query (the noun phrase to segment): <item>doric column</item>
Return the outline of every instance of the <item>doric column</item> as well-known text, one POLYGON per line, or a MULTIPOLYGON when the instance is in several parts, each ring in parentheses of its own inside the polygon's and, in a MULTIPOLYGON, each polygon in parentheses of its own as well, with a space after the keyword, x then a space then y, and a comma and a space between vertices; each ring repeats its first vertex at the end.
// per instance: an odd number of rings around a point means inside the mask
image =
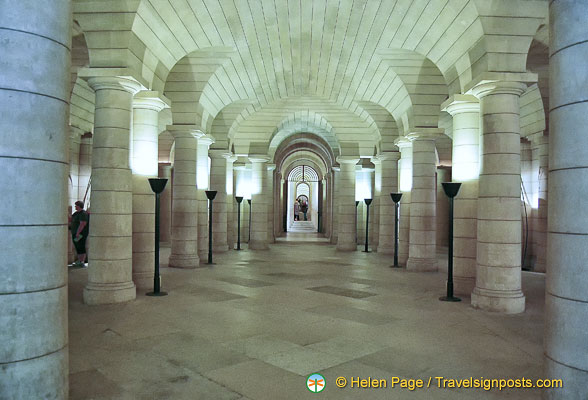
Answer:
POLYGON ((588 214, 585 209, 588 196, 588 136, 585 131, 588 124, 588 87, 586 83, 587 71, 584 64, 588 50, 588 25, 585 20, 588 13, 588 3, 584 1, 552 1, 550 5, 550 94, 549 201, 548 244, 547 258, 545 328, 544 346, 546 378, 563 379, 563 388, 547 390, 546 398, 557 400, 588 399, 588 328, 588 269, 586 265, 586 250, 588 246, 588 214))
POLYGON ((251 237, 249 243, 249 249, 262 250, 266 250, 269 248, 267 239, 268 219, 267 215, 268 211, 268 207, 269 195, 266 191, 267 169, 267 162, 271 159, 267 156, 263 155, 250 155, 249 158, 252 166, 251 175, 251 198, 252 202, 251 233, 251 237))
POLYGON ((91 218, 88 281, 87 285, 84 289, 84 301, 88 304, 103 304, 123 302, 135 299, 136 289, 132 279, 132 178, 129 166, 129 148, 132 117, 132 107, 133 95, 141 89, 140 84, 132 78, 103 76, 92 76, 93 70, 88 68, 85 73, 89 75, 88 83, 96 93, 92 162, 91 218))
POLYGON ((160 240, 161 246, 165 246, 167 247, 171 246, 172 211, 172 194, 173 190, 172 171, 172 166, 169 164, 159 164, 158 169, 159 170, 158 177, 167 179, 166 189, 160 194, 160 240))
POLYGON ((337 244, 338 240, 338 230, 339 222, 340 218, 338 214, 339 210, 340 198, 339 199, 340 191, 340 186, 341 182, 340 177, 340 167, 332 167, 333 181, 332 187, 333 185, 332 208, 331 214, 332 216, 332 231, 331 236, 330 243, 337 244))
POLYGON ((227 210, 227 243, 229 249, 234 249, 236 242, 236 225, 237 227, 235 208, 236 204, 234 188, 234 177, 233 164, 238 158, 230 153, 227 154, 226 161, 226 182, 227 198, 226 202, 227 210))
POLYGON ((371 206, 370 219, 372 221, 369 234, 371 247, 373 251, 377 251, 379 244, 380 205, 382 182, 382 166, 381 159, 376 156, 371 158, 371 161, 374 165, 373 190, 372 194, 373 202, 371 206))
POLYGON ((268 243, 275 243, 274 228, 274 189, 273 185, 274 183, 274 171, 276 168, 276 164, 267 164, 267 169, 266 188, 265 190, 267 195, 268 201, 268 206, 267 215, 268 219, 267 232, 268 234, 267 239, 268 243))
MULTIPOLYGON (((155 249, 154 243, 155 215, 155 196, 147 179, 158 177, 158 152, 159 112, 165 108, 169 108, 171 102, 157 92, 147 91, 141 91, 135 95, 133 102, 133 119, 131 165, 133 183, 132 206, 132 256, 133 280, 137 288, 145 289, 153 287, 154 270, 153 265, 155 249)), ((169 183, 163 192, 171 192, 169 183)))
POLYGON ((436 189, 435 180, 436 164, 435 141, 441 135, 436 128, 429 131, 408 134, 408 138, 412 140, 413 162, 410 218, 409 251, 409 257, 407 263, 407 270, 422 271, 436 271, 438 267, 436 256, 436 189))
POLYGON ((535 242, 535 272, 546 272, 547 234, 547 208, 549 168, 549 136, 542 136, 538 138, 539 174, 539 188, 538 192, 539 196, 538 206, 535 221, 535 230, 534 234, 535 242))
MULTIPOLYGON (((249 206, 247 199, 251 197, 250 188, 250 169, 249 171, 244 163, 234 163, 233 172, 234 170, 235 192, 235 196, 240 196, 244 198, 241 204, 241 244, 249 242, 249 206)), ((236 222, 237 220, 237 211, 236 207, 234 213, 236 222)), ((238 224, 236 223, 235 234, 237 239, 237 230, 238 224)))
POLYGON ((452 181, 461 183, 459 193, 454 202, 454 255, 453 259, 454 271, 454 293, 464 295, 470 295, 475 286, 476 268, 477 222, 477 214, 478 188, 480 169, 480 148, 479 144, 480 134, 480 107, 478 99, 471 95, 455 95, 442 104, 441 109, 452 115, 453 119, 452 156, 452 181))
POLYGON ((198 207, 196 187, 196 159, 197 139, 204 134, 195 127, 188 126, 174 125, 168 126, 168 130, 175 139, 175 155, 174 159, 172 189, 173 194, 172 211, 172 239, 171 252, 169 260, 169 266, 179 268, 195 268, 199 266, 198 247, 198 207))
POLYGON ((67 186, 68 174, 67 145, 68 133, 71 24, 70 1, 56 0, 47 7, 41 7, 29 2, 3 1, 0 9, 0 185, 4 188, 0 205, 0 273, 2 277, 0 281, 0 396, 4 399, 68 399, 68 345, 67 224, 66 212, 68 201, 67 186))
POLYGON ((90 199, 91 189, 89 186, 92 168, 92 149, 93 137, 88 132, 81 137, 80 144, 79 154, 78 177, 77 181, 78 186, 77 195, 77 200, 85 201, 85 205, 88 206, 88 200, 90 199))
POLYGON ((380 213, 379 226, 379 242, 377 252, 384 254, 394 254, 394 212, 394 204, 389 193, 398 192, 398 161, 400 158, 400 152, 386 152, 378 154, 377 157, 381 164, 381 179, 380 200, 379 215, 380 213))
POLYGON ((342 251, 357 251, 356 234, 355 196, 356 174, 356 165, 359 161, 359 157, 347 156, 338 156, 337 161, 340 165, 339 194, 338 192, 339 206, 337 216, 337 227, 338 233, 337 250, 342 251))
POLYGON ((198 254, 201 262, 207 262, 208 250, 208 200, 205 191, 209 189, 209 184, 210 180, 209 173, 209 148, 214 142, 214 138, 209 134, 198 137, 196 160, 196 179, 198 206, 199 213, 198 220, 198 254))
POLYGON ((231 200, 227 198, 227 159, 232 154, 224 150, 212 149, 209 151, 211 160, 210 177, 210 189, 218 191, 213 202, 213 252, 226 252, 229 248, 227 242, 227 202, 231 200))
POLYGON ((70 134, 68 143, 69 145, 69 171, 68 188, 69 198, 68 205, 73 208, 76 201, 80 200, 78 197, 78 190, 79 164, 81 140, 82 130, 73 126, 69 126, 70 134))
POLYGON ((401 155, 398 164, 398 184, 399 190, 402 194, 400 205, 399 234, 399 264, 406 266, 409 255, 409 246, 411 197, 412 181, 413 157, 412 142, 405 138, 399 138, 394 142, 400 151, 401 155))
POLYGON ((476 286, 472 293, 472 305, 485 310, 512 313, 524 312, 525 298, 521 290, 521 234, 520 143, 519 98, 527 86, 518 82, 491 82, 479 84, 472 91, 480 100, 482 120, 482 154, 478 204, 476 286))

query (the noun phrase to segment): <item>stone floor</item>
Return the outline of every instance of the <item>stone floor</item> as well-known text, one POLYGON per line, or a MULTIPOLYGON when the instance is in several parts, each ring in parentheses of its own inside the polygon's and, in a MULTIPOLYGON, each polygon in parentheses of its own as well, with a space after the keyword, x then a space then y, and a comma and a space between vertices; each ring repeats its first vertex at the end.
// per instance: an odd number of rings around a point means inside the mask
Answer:
MULTIPOLYGON (((87 269, 71 269, 69 275, 70 399, 311 399, 535 399, 541 397, 537 390, 438 389, 434 377, 541 378, 544 275, 523 272, 523 289, 527 297, 527 311, 519 315, 501 315, 471 309, 468 297, 459 303, 439 302, 438 297, 444 294, 445 276, 441 273, 413 273, 389 268, 391 258, 375 253, 338 253, 332 245, 319 242, 284 242, 273 245, 269 251, 233 251, 215 256, 216 265, 190 270, 162 268, 162 288, 170 294, 165 297, 148 297, 138 290, 137 300, 126 304, 90 307, 82 304, 82 290, 87 278, 87 269), (390 380, 393 376, 427 380, 433 376, 432 387, 413 390, 397 388, 337 388, 335 380, 338 376, 384 379, 390 380), (326 388, 321 394, 311 393, 306 387, 306 378, 315 371, 325 376, 326 388)), ((170 249, 162 249, 162 262, 166 264, 170 249)))

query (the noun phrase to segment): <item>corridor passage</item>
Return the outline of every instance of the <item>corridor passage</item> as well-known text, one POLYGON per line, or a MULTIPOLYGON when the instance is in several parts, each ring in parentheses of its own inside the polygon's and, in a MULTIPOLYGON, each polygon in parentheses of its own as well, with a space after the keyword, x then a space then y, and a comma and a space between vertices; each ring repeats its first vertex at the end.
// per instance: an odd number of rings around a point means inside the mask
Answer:
MULTIPOLYGON (((439 302, 438 297, 444 294, 446 276, 442 272, 419 273, 390 269, 391 257, 375 253, 337 253, 334 246, 315 243, 279 243, 271 246, 269 251, 233 251, 215 256, 216 265, 190 270, 166 268, 169 248, 162 250, 162 290, 169 292, 167 297, 147 297, 144 290, 138 291, 136 302, 91 307, 82 303, 82 290, 87 280, 88 269, 69 270, 70 399, 75 399, 261 399, 317 399, 306 387, 306 377, 315 372, 324 375, 327 385, 320 399, 501 399, 505 398, 536 399, 540 394, 534 390, 486 391, 479 389, 418 389, 413 392, 403 389, 340 389, 334 384, 338 376, 389 379, 393 376, 426 379, 430 377, 540 378, 542 374, 542 340, 544 276, 523 271, 523 285, 527 298, 527 311, 521 314, 507 315, 472 309, 466 297, 459 303, 439 302)), ((297 232, 287 235, 313 235, 297 232)))

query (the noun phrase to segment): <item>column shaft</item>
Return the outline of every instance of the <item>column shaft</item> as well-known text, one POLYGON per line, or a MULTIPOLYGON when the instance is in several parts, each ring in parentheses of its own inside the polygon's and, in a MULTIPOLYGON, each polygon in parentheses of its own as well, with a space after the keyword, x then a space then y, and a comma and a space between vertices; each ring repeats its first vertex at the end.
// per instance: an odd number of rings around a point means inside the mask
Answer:
POLYGON ((88 186, 90 179, 92 167, 92 149, 93 137, 88 133, 81 137, 79 154, 78 177, 78 182, 77 199, 85 202, 86 209, 90 207, 89 200, 90 200, 91 190, 88 186))
POLYGON ((340 218, 338 214, 339 210, 340 198, 340 187, 341 183, 340 176, 340 167, 332 167, 333 172, 332 207, 331 213, 332 217, 332 231, 330 241, 333 244, 337 244, 338 240, 338 232, 339 220, 340 218))
POLYGON ((68 205, 74 208, 74 203, 79 200, 78 195, 79 162, 81 142, 81 136, 82 132, 77 128, 70 126, 69 149, 69 173, 68 186, 69 200, 68 205))
POLYGON ((172 208, 172 194, 173 190, 172 171, 172 166, 169 164, 159 164, 159 177, 167 179, 166 189, 160 194, 160 241, 161 245, 167 247, 171 246, 172 208))
POLYGON ((340 157, 336 160, 340 163, 339 195, 338 193, 339 205, 339 211, 337 217, 337 227, 338 233, 337 246, 337 250, 342 251, 357 251, 356 234, 356 227, 355 214, 356 210, 355 201, 356 165, 359 159, 352 157, 340 157))
POLYGON ((67 236, 68 164, 67 155, 69 87, 71 1, 56 0, 48 7, 32 7, 30 2, 2 2, 0 14, 0 147, 0 183, 5 189, 0 202, 0 247, 2 254, 0 265, 0 320, 2 324, 0 331, 0 397, 7 399, 68 399, 68 351, 67 236))
POLYGON ((395 206, 389 193, 398 192, 398 161, 400 157, 400 152, 386 152, 377 156, 381 163, 381 185, 379 206, 379 241, 377 251, 383 254, 394 254, 394 226, 395 222, 394 220, 395 206))
POLYGON ((535 246, 534 253, 536 255, 534 269, 537 272, 546 272, 547 229, 548 197, 549 153, 549 137, 543 136, 538 139, 538 208, 536 211, 534 237, 535 246))
POLYGON ((588 328, 588 269, 586 265, 588 242, 588 214, 585 206, 588 195, 588 136, 585 131, 588 124, 588 104, 587 69, 582 65, 588 53, 588 26, 585 22, 585 17, 588 13, 588 4, 584 1, 550 1, 550 85, 549 186, 548 231, 544 351, 546 378, 563 379, 563 388, 546 390, 545 399, 579 400, 588 398, 588 328))
POLYGON ((234 176, 233 163, 238 159, 233 154, 226 159, 226 178, 227 198, 226 202, 227 208, 227 243, 229 249, 234 249, 236 244, 236 230, 237 226, 236 213, 236 204, 234 186, 234 176))
POLYGON ((135 299, 136 289, 132 279, 132 177, 129 165, 129 150, 133 95, 141 88, 137 82, 128 78, 114 77, 90 77, 87 82, 96 91, 95 114, 95 123, 92 154, 92 179, 90 237, 91 243, 88 274, 88 283, 84 290, 84 301, 88 304, 105 304, 123 302, 135 299))
POLYGON ((175 140, 175 154, 173 170, 172 230, 172 237, 171 254, 169 260, 169 266, 179 268, 194 268, 199 265, 198 248, 198 205, 196 191, 196 160, 197 138, 202 134, 198 131, 179 126, 168 127, 175 140))
MULTIPOLYGON (((155 228, 155 195, 151 188, 148 179, 158 177, 158 145, 159 123, 159 111, 169 106, 165 99, 160 99, 158 92, 142 91, 135 96, 133 104, 133 120, 131 166, 133 177, 132 236, 132 250, 133 280, 137 288, 148 289, 153 287, 154 271, 153 265, 155 254, 154 234, 155 228)), ((170 192, 171 183, 167 182, 164 192, 170 192)))
POLYGON ((230 199, 227 199, 227 157, 230 157, 230 153, 228 153, 224 150, 210 150, 211 163, 210 182, 210 189, 218 191, 213 202, 213 252, 225 252, 228 250, 227 237, 227 201, 230 199))
POLYGON ((435 174, 436 168, 435 139, 426 134, 419 134, 410 137, 413 141, 413 182, 411 194, 409 257, 407 263, 407 270, 422 271, 437 271, 436 248, 436 195, 435 174))
POLYGON ((266 184, 267 176, 266 164, 269 159, 267 156, 250 156, 249 158, 252 164, 251 177, 252 200, 251 233, 251 237, 249 243, 249 249, 264 250, 268 249, 267 233, 268 225, 268 197, 266 184))
POLYGON ((479 184, 477 235, 477 259, 476 286, 472 293, 472 305, 486 310, 510 313, 518 313, 524 311, 525 299, 521 289, 521 200, 520 177, 521 166, 520 157, 519 97, 526 85, 516 82, 497 82, 479 85, 473 92, 480 98, 482 121, 482 160, 479 184))
POLYGON ((411 200, 412 178, 412 143, 404 137, 396 141, 396 143, 400 150, 401 156, 398 166, 399 173, 398 178, 399 189, 402 194, 400 205, 399 228, 399 264, 406 266, 409 255, 409 245, 411 200))
POLYGON ((477 212, 478 190, 480 167, 480 147, 479 143, 480 135, 480 112, 478 99, 471 95, 454 95, 440 107, 453 116, 452 161, 452 181, 461 183, 460 191, 454 200, 454 255, 453 259, 454 273, 454 293, 461 295, 470 295, 475 286, 476 268, 477 222, 477 212))
POLYGON ((267 239, 268 243, 275 243, 274 228, 274 208, 275 198, 273 189, 275 164, 268 164, 267 169, 266 186, 265 190, 268 199, 267 214, 268 221, 267 222, 267 239))
POLYGON ((210 145, 214 143, 214 139, 209 135, 203 135, 198 138, 198 142, 196 160, 196 182, 197 188, 198 210, 199 214, 198 219, 198 254, 201 262, 207 262, 208 258, 208 200, 205 191, 209 189, 209 184, 210 180, 209 173, 209 155, 208 153, 210 145))

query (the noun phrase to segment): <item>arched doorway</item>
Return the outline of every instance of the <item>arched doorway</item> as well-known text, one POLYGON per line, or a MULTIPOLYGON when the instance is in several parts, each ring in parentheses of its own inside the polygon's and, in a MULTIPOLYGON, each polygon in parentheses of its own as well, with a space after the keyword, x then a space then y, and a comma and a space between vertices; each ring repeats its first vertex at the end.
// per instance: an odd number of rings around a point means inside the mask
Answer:
POLYGON ((320 182, 319 175, 312 166, 303 164, 295 167, 291 170, 287 178, 288 184, 288 192, 287 197, 292 200, 288 202, 288 227, 292 227, 295 221, 310 221, 314 228, 318 230, 319 194, 319 187, 320 182))

